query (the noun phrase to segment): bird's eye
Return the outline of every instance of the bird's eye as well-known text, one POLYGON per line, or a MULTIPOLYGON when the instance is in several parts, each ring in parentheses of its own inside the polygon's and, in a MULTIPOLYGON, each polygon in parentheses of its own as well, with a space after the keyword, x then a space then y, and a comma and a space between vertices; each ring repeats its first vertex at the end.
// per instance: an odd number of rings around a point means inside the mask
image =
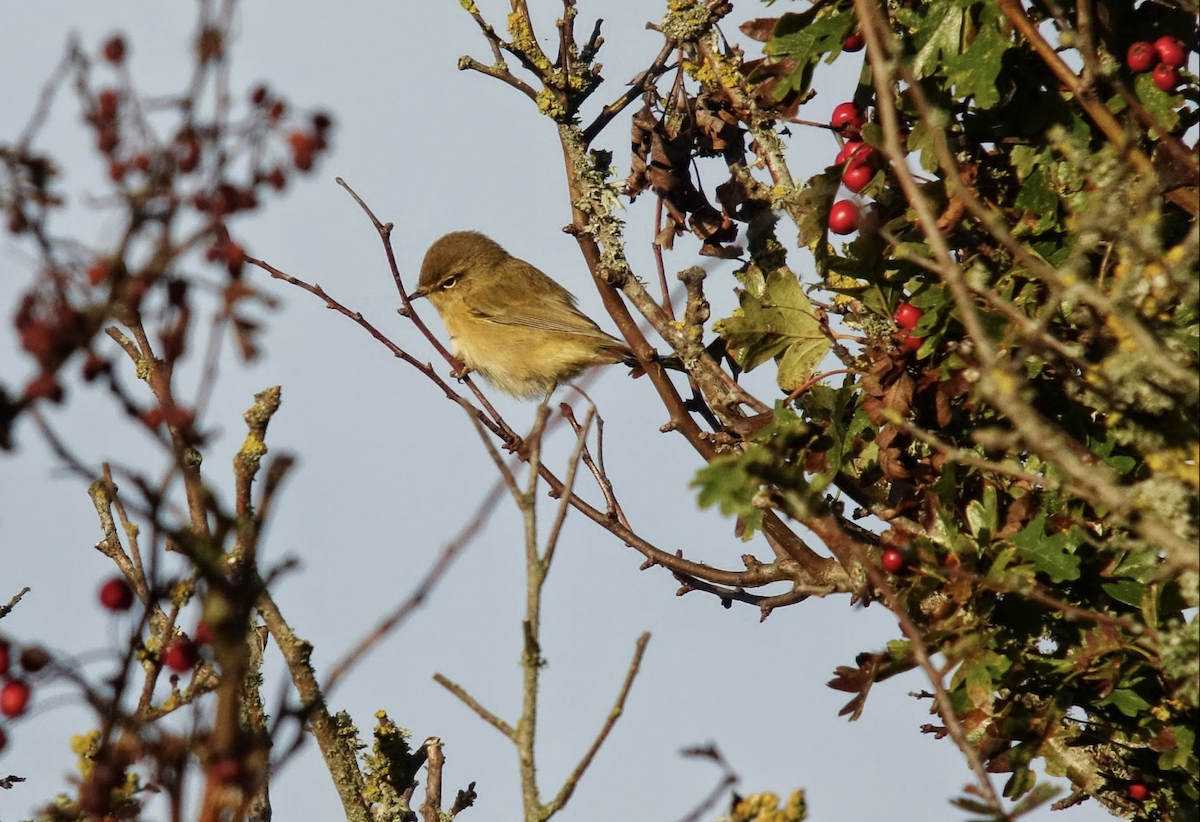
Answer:
POLYGON ((442 282, 441 287, 443 289, 449 289, 454 287, 458 282, 461 276, 456 274, 449 277, 442 282))

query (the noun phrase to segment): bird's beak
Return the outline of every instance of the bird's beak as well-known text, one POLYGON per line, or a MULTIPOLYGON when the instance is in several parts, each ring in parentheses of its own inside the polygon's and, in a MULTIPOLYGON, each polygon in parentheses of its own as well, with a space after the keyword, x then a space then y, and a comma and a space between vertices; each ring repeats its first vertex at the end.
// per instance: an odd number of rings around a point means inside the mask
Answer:
POLYGON ((406 297, 410 302, 427 296, 428 292, 426 289, 419 287, 418 288, 409 293, 406 297))

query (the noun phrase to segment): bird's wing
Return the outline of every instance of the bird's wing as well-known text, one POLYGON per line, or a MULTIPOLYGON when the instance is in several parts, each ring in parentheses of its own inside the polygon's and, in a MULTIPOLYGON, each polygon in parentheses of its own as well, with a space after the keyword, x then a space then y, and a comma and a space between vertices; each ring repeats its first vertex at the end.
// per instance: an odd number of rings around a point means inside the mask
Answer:
POLYGON ((621 341, 603 331, 586 315, 575 307, 575 299, 565 288, 531 265, 515 259, 508 263, 505 280, 491 282, 473 288, 466 300, 468 308, 479 319, 499 324, 525 327, 552 332, 573 334, 591 337, 623 345, 621 341), (514 297, 514 291, 526 294, 531 291, 544 295, 538 305, 536 314, 531 313, 527 299, 514 297))

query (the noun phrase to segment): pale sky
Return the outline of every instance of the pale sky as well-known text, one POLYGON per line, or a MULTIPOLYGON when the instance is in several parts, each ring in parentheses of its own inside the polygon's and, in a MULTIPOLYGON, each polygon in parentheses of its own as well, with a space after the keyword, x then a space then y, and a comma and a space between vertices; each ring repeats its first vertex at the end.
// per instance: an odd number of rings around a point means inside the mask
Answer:
MULTIPOLYGON (((973 779, 953 743, 919 734, 929 706, 907 695, 928 686, 918 671, 875 686, 859 723, 836 717, 849 695, 825 687, 835 668, 899 635, 895 620, 883 606, 853 609, 844 595, 782 609, 760 625, 756 609, 738 604, 728 611, 700 592, 676 598, 677 583, 663 569, 637 570, 643 558, 579 516, 570 517, 546 590, 540 756, 543 794, 573 768, 609 711, 640 632, 654 634, 625 712, 561 820, 678 820, 704 797, 720 776, 713 766, 678 755, 681 748, 715 741, 740 777, 739 792, 807 790, 811 819, 961 819, 946 802, 973 779)), ((341 175, 394 229, 397 258, 411 288, 425 247, 447 230, 480 229, 564 283, 605 329, 612 331, 572 239, 560 232, 570 217, 553 125, 510 87, 455 68, 460 54, 491 60, 474 23, 456 2, 301 4, 262 0, 240 5, 232 84, 239 96, 262 78, 298 106, 323 106, 335 115, 334 152, 261 213, 232 224, 251 254, 326 289, 426 361, 435 354, 394 311, 398 301, 375 230, 333 179, 341 175)), ((263 387, 283 385, 283 406, 269 427, 268 446, 300 456, 260 549, 264 566, 294 558, 300 565, 277 585, 276 598, 297 633, 313 642, 322 673, 408 593, 489 489, 495 474, 466 417, 428 382, 318 300, 250 269, 247 275, 283 302, 268 316, 263 359, 247 368, 227 357, 205 425, 223 433, 205 449, 207 480, 230 498, 229 460, 245 433, 241 415, 263 387)), ((420 740, 435 734, 445 742, 447 795, 475 780, 480 800, 461 818, 507 822, 521 817, 513 746, 430 678, 440 671, 508 721, 517 720, 524 571, 520 518, 507 501, 419 613, 356 668, 331 699, 331 708, 348 710, 367 739, 379 708, 420 740)), ((5 636, 72 656, 99 680, 129 624, 98 609, 94 590, 114 569, 92 546, 101 534, 84 484, 62 473, 27 421, 17 428, 18 453, 0 456, 0 541, 5 561, 0 603, 26 585, 33 590, 0 626, 5 636)), ((194 7, 188 3, 0 2, 0 141, 14 140, 73 31, 92 52, 114 30, 129 35, 131 68, 144 89, 162 94, 183 87, 194 7)), ((697 509, 689 481, 702 463, 681 437, 657 432, 666 418, 648 383, 609 373, 590 389, 606 422, 606 461, 634 529, 659 546, 728 568, 748 549, 768 555, 761 541, 744 545, 732 535, 733 522, 697 509)), ((8 726, 0 770, 27 779, 0 794, 0 821, 22 818, 63 789, 74 767, 69 737, 91 727, 77 695, 60 683, 37 688, 31 716, 8 726)), ((101 250, 111 247, 113 221, 86 201, 107 189, 73 96, 62 97, 37 145, 61 161, 72 206, 56 227, 101 250)), ((49 415, 79 453, 92 462, 121 458, 157 476, 162 462, 139 430, 113 414, 102 390, 81 387, 73 376, 70 404, 49 415)), ((590 110, 617 96, 662 42, 644 23, 662 16, 659 4, 580 2, 581 30, 605 17, 604 85, 590 110)), ((312 743, 272 781, 276 820, 334 820, 341 805, 312 743)), ((6 234, 0 240, 0 310, 6 321, 31 277, 28 249, 6 234)), ((817 71, 818 97, 801 115, 819 121, 850 92, 859 66, 849 60, 817 71)), ((627 212, 630 261, 639 275, 652 278, 650 195, 627 212)), ((793 174, 808 178, 829 162, 837 147, 828 133, 800 129, 793 174)), ((19 388, 32 372, 9 332, 0 337, 0 381, 19 388)), ((713 266, 708 283, 715 302, 728 312, 732 265, 713 266)), ((516 429, 527 429, 535 408, 491 393, 516 429)), ((628 121, 618 119, 602 140, 628 166, 628 121)), ((666 264, 672 272, 697 263, 695 243, 682 242, 666 264)), ((1052 817, 1069 822, 1111 818, 1093 803, 1052 817)), ((738 5, 733 21, 783 12, 751 2, 738 5)), ((283 671, 272 655, 266 697, 276 705, 283 671)), ((568 438, 559 435, 547 448, 561 471, 568 438)), ((484 13, 501 29, 507 4, 493 4, 484 13)), ((797 253, 792 266, 811 277, 811 265, 797 253)))

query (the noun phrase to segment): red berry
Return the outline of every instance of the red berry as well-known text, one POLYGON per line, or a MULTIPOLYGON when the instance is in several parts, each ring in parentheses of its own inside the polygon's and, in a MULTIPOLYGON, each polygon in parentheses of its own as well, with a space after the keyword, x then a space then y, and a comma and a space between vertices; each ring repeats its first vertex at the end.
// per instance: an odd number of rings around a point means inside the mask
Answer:
POLYGON ((115 64, 121 63, 125 57, 126 49, 125 43, 122 37, 118 36, 113 36, 104 44, 103 49, 104 58, 109 62, 115 64))
POLYGON ((904 338, 903 345, 911 351, 916 352, 920 350, 924 343, 924 338, 911 335, 909 335, 904 338))
POLYGON ((890 573, 895 574, 900 573, 906 567, 906 561, 904 556, 900 551, 895 548, 889 547, 882 552, 880 561, 883 568, 890 573))
POLYGON ((112 180, 117 183, 121 183, 126 175, 127 168, 123 163, 115 159, 110 161, 109 166, 109 175, 112 180))
POLYGON ((196 644, 202 646, 211 645, 213 641, 213 633, 211 628, 205 620, 201 619, 197 624, 194 633, 194 640, 196 644))
POLYGON ((111 89, 101 89, 97 95, 97 103, 98 115, 102 120, 109 121, 115 118, 118 105, 118 98, 116 92, 111 89))
POLYGON ((861 50, 865 45, 865 39, 860 32, 856 31, 850 34, 844 39, 843 46, 843 51, 854 53, 861 50))
POLYGON ((8 674, 11 662, 10 644, 4 640, 0 640, 0 677, 8 674))
POLYGON ((101 605, 109 611, 126 611, 132 607, 134 599, 134 592, 124 577, 112 577, 101 586, 98 596, 101 605))
POLYGON ((1163 64, 1175 68, 1183 67, 1187 60, 1187 53, 1181 41, 1171 35, 1166 35, 1157 39, 1152 46, 1163 64))
POLYGON ((22 211, 15 206, 9 217, 7 226, 9 231, 14 234, 20 234, 24 232, 29 225, 22 211))
POLYGON ((846 189, 854 193, 860 193, 875 176, 875 172, 869 165, 863 164, 852 164, 846 170, 843 175, 842 182, 846 189))
POLYGON ((1151 794, 1151 790, 1146 784, 1139 782, 1135 782, 1130 784, 1128 791, 1129 798, 1136 802, 1144 802, 1151 794))
POLYGON ((103 262, 98 261, 91 264, 87 270, 87 278, 90 285, 96 286, 108 279, 109 273, 109 266, 103 262))
POLYGON ((14 718, 23 714, 27 707, 30 699, 31 689, 28 683, 19 679, 10 679, 0 689, 0 713, 10 718, 14 718))
POLYGON ((157 429, 162 423, 164 419, 162 408, 156 405, 141 412, 139 416, 144 425, 151 430, 157 429))
POLYGON ((893 317, 897 325, 901 328, 907 331, 911 331, 919 322, 923 315, 923 310, 907 302, 899 304, 896 310, 893 317))
POLYGON ((842 200, 835 203, 830 210, 829 219, 829 230, 836 234, 843 235, 850 234, 857 229, 859 222, 859 215, 858 210, 854 203, 848 200, 842 200))
POLYGON ((180 635, 171 641, 164 650, 162 656, 163 662, 168 668, 177 673, 183 673, 193 669, 199 659, 198 649, 194 642, 185 635, 180 635))
POLYGON ((835 107, 831 115, 830 124, 834 130, 844 133, 856 133, 861 129, 865 122, 863 115, 853 102, 843 102, 835 107))
POLYGON ((1178 69, 1165 63, 1161 63, 1153 68, 1152 77, 1155 86, 1165 92, 1173 91, 1178 84, 1179 80, 1178 69))
POLYGON ((1160 60, 1154 46, 1145 41, 1137 41, 1130 46, 1127 52, 1126 63, 1130 70, 1137 73, 1148 71, 1160 60))
POLYGON ((141 172, 146 172, 150 166, 150 159, 147 154, 139 152, 139 153, 134 154, 130 161, 131 166, 141 172))
POLYGON ((858 165, 874 166, 879 156, 877 151, 874 147, 860 141, 852 140, 846 142, 835 158, 835 165, 847 164, 847 167, 858 165))
POLYGON ((0 728, 0 753, 6 748, 7 744, 7 737, 2 728, 0 728))

